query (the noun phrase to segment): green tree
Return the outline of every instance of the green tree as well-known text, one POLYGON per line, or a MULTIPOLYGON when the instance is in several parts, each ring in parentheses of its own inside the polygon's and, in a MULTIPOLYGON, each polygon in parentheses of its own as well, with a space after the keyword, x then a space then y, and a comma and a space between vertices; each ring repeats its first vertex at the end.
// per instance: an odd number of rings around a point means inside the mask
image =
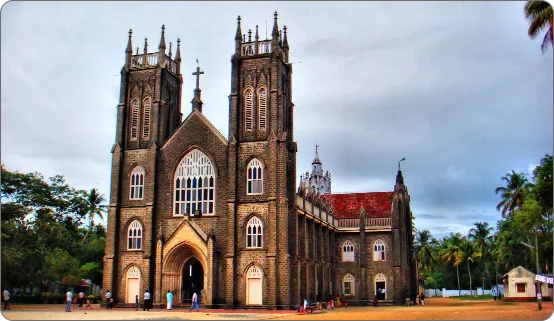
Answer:
POLYGON ((552 30, 553 22, 553 11, 552 7, 549 3, 545 1, 540 1, 534 0, 532 1, 527 1, 524 7, 525 16, 529 21, 530 25, 528 30, 528 34, 532 40, 533 39, 536 38, 543 29, 548 28, 541 44, 541 49, 544 53, 547 49, 549 45, 552 45, 553 41, 553 34, 552 30))
POLYGON ((458 259, 460 255, 459 253, 462 243, 462 237, 460 233, 452 234, 452 233, 447 237, 443 238, 442 245, 439 251, 440 257, 448 263, 452 262, 454 267, 456 267, 456 272, 458 284, 459 294, 461 297, 461 291, 459 271, 459 265, 463 262, 458 259))
POLYGON ((492 285, 492 281, 490 279, 490 274, 487 266, 487 262, 491 259, 490 253, 491 249, 491 236, 490 234, 493 229, 487 222, 474 222, 474 227, 470 229, 469 233, 469 237, 475 244, 478 250, 482 255, 483 260, 481 262, 489 279, 490 284, 492 285))
POLYGON ((59 281, 65 285, 71 285, 78 284, 82 278, 82 273, 79 267, 79 262, 63 249, 55 248, 52 252, 48 253, 44 259, 43 274, 45 282, 52 282, 59 281))
POLYGON ((431 272, 435 260, 433 250, 431 243, 433 238, 429 230, 424 230, 422 231, 417 231, 416 234, 414 247, 414 251, 417 258, 418 265, 418 269, 427 272, 431 272))
POLYGON ((512 169, 512 173, 505 174, 505 176, 501 179, 506 181, 506 186, 497 187, 495 190, 496 194, 500 193, 502 200, 498 204, 496 208, 499 210, 502 208, 502 217, 506 217, 507 214, 511 214, 515 209, 521 207, 523 203, 524 198, 524 194, 528 187, 528 181, 523 174, 514 172, 512 169))
POLYGON ((470 263, 474 263, 476 261, 481 257, 481 253, 472 241, 464 237, 461 242, 460 246, 459 246, 455 256, 455 263, 460 264, 465 263, 467 264, 469 279, 470 293, 472 293, 472 280, 470 263))

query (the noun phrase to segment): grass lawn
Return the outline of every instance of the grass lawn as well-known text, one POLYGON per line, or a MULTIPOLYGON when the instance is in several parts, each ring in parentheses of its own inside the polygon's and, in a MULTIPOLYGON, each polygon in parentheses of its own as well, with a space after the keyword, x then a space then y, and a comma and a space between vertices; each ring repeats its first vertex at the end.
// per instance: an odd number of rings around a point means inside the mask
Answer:
POLYGON ((483 301, 489 300, 493 301, 493 296, 491 295, 487 295, 473 296, 468 295, 459 297, 457 297, 461 300, 485 300, 483 301))

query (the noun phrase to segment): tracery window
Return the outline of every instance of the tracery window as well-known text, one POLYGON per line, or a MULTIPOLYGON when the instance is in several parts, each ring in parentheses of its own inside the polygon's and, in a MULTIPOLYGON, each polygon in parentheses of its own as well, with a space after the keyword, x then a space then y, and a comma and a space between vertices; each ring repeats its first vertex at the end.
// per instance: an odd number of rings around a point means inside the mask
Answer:
POLYGON ((354 244, 349 240, 347 240, 343 243, 342 248, 342 261, 345 262, 353 262, 354 260, 354 244))
POLYGON ((204 153, 196 149, 187 154, 180 163, 176 170, 174 182, 175 191, 174 194, 174 216, 189 215, 197 215, 197 210, 204 215, 210 215, 215 213, 215 170, 210 160, 204 153))
POLYGON ((139 109, 139 104, 137 99, 133 99, 131 103, 131 139, 135 140, 136 138, 137 140, 138 133, 138 129, 139 109))
POLYGON ((151 101, 150 97, 146 97, 143 101, 143 108, 144 112, 143 121, 143 138, 149 139, 150 130, 151 110, 151 101))
POLYGON ((247 89, 244 96, 245 96, 245 127, 246 131, 251 131, 253 126, 252 127, 253 119, 253 92, 251 88, 247 89))
POLYGON ((258 97, 259 119, 259 130, 264 131, 266 130, 266 126, 267 106, 267 93, 266 89, 262 87, 258 91, 258 97))
POLYGON ((252 159, 249 163, 247 167, 247 194, 250 195, 263 194, 263 166, 261 162, 257 159, 252 159))
POLYGON ((138 166, 131 172, 130 181, 130 193, 129 198, 132 199, 142 199, 143 197, 144 183, 144 177, 145 173, 143 168, 139 166, 138 166))
POLYGON ((355 281, 354 277, 350 274, 348 272, 343 278, 343 294, 346 295, 353 295, 355 292, 355 281))
POLYGON ((262 221, 257 217, 252 217, 249 221, 247 225, 246 236, 247 234, 247 248, 263 248, 263 228, 262 221))
POLYGON ((142 248, 142 226, 139 221, 135 220, 129 225, 128 230, 128 243, 127 249, 130 250, 141 250, 142 248))
POLYGON ((385 245, 383 241, 381 240, 376 240, 373 247, 373 261, 385 261, 385 245))

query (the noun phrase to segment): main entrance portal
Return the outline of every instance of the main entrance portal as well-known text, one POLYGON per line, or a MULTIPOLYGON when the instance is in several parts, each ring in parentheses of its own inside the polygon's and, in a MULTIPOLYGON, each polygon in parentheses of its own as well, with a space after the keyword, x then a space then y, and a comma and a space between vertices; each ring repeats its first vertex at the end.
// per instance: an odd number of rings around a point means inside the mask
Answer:
POLYGON ((181 295, 183 302, 190 304, 192 301, 192 296, 195 291, 198 297, 198 302, 201 303, 201 294, 204 287, 204 271, 201 263, 195 257, 191 257, 191 258, 187 260, 183 268, 182 273, 182 288, 181 295))

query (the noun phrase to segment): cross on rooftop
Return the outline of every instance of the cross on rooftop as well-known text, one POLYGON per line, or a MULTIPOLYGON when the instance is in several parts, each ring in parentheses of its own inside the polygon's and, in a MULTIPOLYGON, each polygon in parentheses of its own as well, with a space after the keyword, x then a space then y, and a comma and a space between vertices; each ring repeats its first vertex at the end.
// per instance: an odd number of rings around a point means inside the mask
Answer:
POLYGON ((205 73, 202 71, 200 71, 200 69, 198 59, 196 60, 198 64, 196 72, 194 72, 191 74, 196 76, 196 90, 199 90, 199 83, 200 75, 205 73))

